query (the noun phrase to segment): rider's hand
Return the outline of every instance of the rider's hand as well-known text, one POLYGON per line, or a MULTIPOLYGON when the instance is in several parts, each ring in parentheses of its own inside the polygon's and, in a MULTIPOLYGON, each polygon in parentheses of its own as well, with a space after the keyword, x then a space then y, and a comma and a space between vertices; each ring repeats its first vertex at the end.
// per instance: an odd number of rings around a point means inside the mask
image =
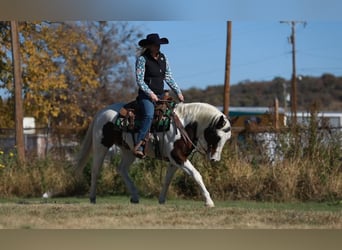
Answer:
POLYGON ((150 97, 153 102, 157 102, 159 99, 157 95, 155 95, 152 91, 150 94, 150 97))
POLYGON ((180 102, 184 102, 184 98, 182 94, 178 94, 178 97, 180 102))

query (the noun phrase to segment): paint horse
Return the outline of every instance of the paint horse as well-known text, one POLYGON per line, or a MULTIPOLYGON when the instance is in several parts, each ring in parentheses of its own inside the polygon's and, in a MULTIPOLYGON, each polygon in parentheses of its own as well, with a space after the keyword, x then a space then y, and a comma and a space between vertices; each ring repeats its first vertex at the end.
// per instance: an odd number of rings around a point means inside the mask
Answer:
MULTIPOLYGON (((221 153, 224 145, 231 136, 231 126, 229 121, 226 116, 215 107, 209 104, 203 103, 179 103, 175 105, 173 112, 175 119, 171 119, 170 127, 167 131, 157 133, 153 136, 161 143, 160 150, 161 158, 169 162, 159 200, 160 205, 165 203, 166 196, 168 188, 176 170, 181 169, 194 178, 200 189, 205 201, 205 205, 209 207, 214 207, 214 203, 204 183, 201 175, 197 169, 193 166, 188 157, 194 149, 202 151, 210 161, 219 161, 221 157, 221 153)), ((117 167, 117 171, 123 179, 126 186, 131 196, 131 203, 139 203, 139 197, 138 192, 128 173, 129 167, 135 160, 136 158, 132 151, 134 144, 134 134, 116 129, 108 129, 114 126, 107 126, 115 123, 123 104, 112 104, 97 113, 89 127, 81 147, 76 168, 77 172, 80 174, 87 163, 88 157, 92 152, 93 156, 91 175, 90 198, 90 203, 96 203, 96 188, 98 175, 106 154, 111 144, 118 146, 121 149, 117 151, 121 154, 121 161, 117 167), (102 143, 106 140, 106 146, 102 143)), ((156 158, 156 153, 152 143, 147 143, 146 154, 149 157, 156 158)))

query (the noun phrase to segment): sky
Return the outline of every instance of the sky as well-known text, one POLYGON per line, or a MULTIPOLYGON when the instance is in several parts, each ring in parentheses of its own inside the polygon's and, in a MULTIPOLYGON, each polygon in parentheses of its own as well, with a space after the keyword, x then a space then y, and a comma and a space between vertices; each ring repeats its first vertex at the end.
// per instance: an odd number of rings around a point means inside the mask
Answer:
MULTIPOLYGON (((168 58, 175 79, 182 89, 187 89, 193 87, 204 88, 208 86, 224 84, 227 28, 227 20, 232 20, 231 66, 230 85, 248 81, 269 81, 277 77, 282 77, 289 81, 292 73, 292 62, 291 45, 288 40, 291 33, 291 28, 289 24, 280 23, 281 20, 302 20, 308 22, 305 27, 301 24, 296 24, 296 65, 297 75, 310 76, 320 76, 325 73, 331 73, 337 76, 342 76, 342 21, 341 17, 342 1, 338 0, 288 0, 284 1, 262 0, 186 0, 147 0, 143 1, 137 0, 116 1, 110 0, 99 0, 95 2, 90 0, 66 0, 54 1, 44 4, 44 12, 40 11, 41 2, 46 0, 36 0, 37 3, 22 1, 21 8, 15 8, 15 1, 10 1, 0 9, 0 16, 5 20, 76 20, 92 20, 127 21, 138 26, 145 35, 155 32, 169 39, 170 44, 162 46, 162 50, 168 58)), ((0 89, 0 95, 4 93, 0 89)))
MULTIPOLYGON (((138 26, 146 36, 149 33, 158 33, 162 37, 167 37, 170 43, 161 47, 161 51, 168 57, 173 76, 182 89, 187 89, 192 87, 203 88, 213 85, 224 85, 227 29, 227 21, 146 21, 132 23, 138 26)), ((278 21, 232 21, 231 46, 231 66, 230 81, 232 85, 247 81, 269 81, 278 76, 290 80, 292 72, 292 47, 288 39, 291 34, 291 28, 289 24, 278 21)), ((297 76, 320 76, 325 73, 331 73, 337 76, 342 76, 342 21, 306 21, 306 26, 299 22, 296 26, 296 66, 297 76)))
MULTIPOLYGON (((162 45, 161 50, 168 58, 173 75, 179 86, 184 90, 194 87, 204 89, 209 86, 224 85, 227 30, 227 21, 128 21, 133 25, 137 26, 145 36, 149 33, 158 33, 162 37, 168 37, 170 44, 162 45)), ((289 81, 292 73, 292 48, 288 39, 291 34, 291 25, 274 20, 243 21, 238 20, 232 21, 231 54, 231 62, 230 85, 248 81, 270 81, 276 77, 282 77, 289 81)), ((318 77, 325 73, 331 73, 337 76, 342 76, 342 21, 307 21, 305 26, 301 23, 296 24, 296 67, 297 75, 318 77)), ((5 93, 1 91, 1 96, 5 93)))

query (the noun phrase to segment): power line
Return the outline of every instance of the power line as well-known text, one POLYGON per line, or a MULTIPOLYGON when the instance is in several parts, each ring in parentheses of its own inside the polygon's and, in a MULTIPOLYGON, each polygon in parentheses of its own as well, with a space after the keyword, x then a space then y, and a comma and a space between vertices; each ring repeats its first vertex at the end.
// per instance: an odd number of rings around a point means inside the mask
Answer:
POLYGON ((342 70, 342 67, 324 67, 318 66, 316 67, 302 67, 299 69, 304 70, 342 70))
POLYGON ((292 52, 286 52, 281 54, 280 54, 266 57, 258 59, 259 60, 256 60, 244 63, 235 65, 234 67, 241 67, 255 64, 259 64, 267 61, 271 61, 278 58, 282 57, 289 54, 290 53, 292 52))
POLYGON ((342 57, 337 57, 326 55, 321 55, 309 53, 301 51, 300 50, 300 54, 303 55, 314 57, 318 58, 322 58, 334 60, 342 60, 342 57))

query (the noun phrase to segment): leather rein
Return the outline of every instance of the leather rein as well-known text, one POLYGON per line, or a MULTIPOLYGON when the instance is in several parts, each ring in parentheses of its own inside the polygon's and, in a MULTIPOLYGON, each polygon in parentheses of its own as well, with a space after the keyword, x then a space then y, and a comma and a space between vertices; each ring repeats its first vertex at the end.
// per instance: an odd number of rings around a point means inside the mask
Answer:
POLYGON ((196 151, 203 155, 206 155, 207 153, 207 152, 201 144, 201 149, 196 145, 194 143, 189 136, 183 125, 180 120, 177 114, 173 111, 172 114, 172 116, 176 126, 180 132, 181 136, 187 145, 192 145, 196 151))

